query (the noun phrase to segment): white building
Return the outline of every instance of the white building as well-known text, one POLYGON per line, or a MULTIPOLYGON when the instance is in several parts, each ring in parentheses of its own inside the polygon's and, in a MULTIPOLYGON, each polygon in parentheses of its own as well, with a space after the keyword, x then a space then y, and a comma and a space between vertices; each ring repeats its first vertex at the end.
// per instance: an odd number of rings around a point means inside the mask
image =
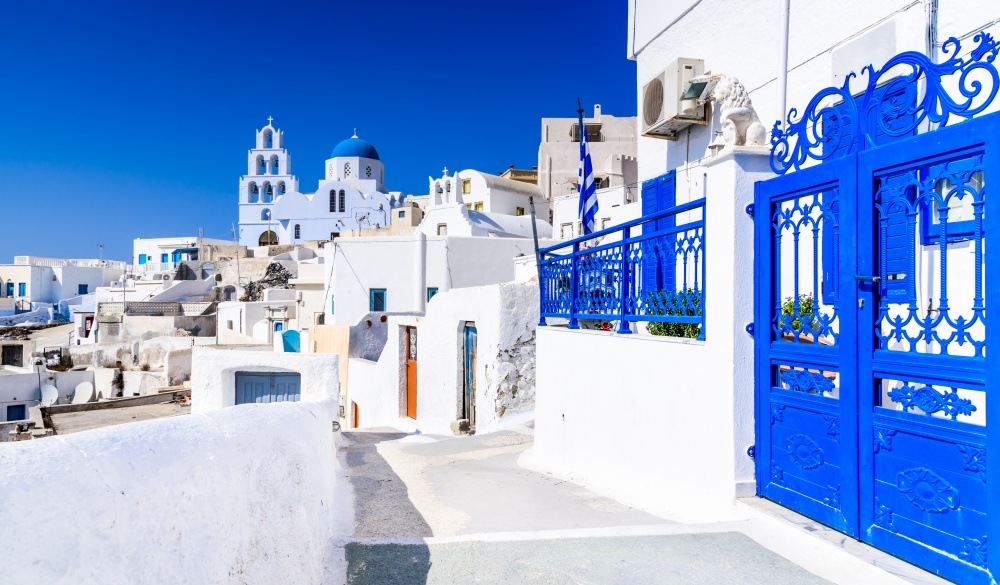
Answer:
MULTIPOLYGON (((637 140, 636 117, 619 117, 603 114, 598 103, 594 108, 594 117, 585 117, 584 122, 590 147, 597 188, 633 185, 637 182, 637 140)), ((546 200, 574 194, 577 190, 580 155, 578 118, 543 118, 541 137, 538 154, 538 186, 546 200)))
POLYGON ((169 272, 175 270, 178 264, 185 261, 197 261, 205 259, 201 249, 206 246, 233 246, 233 241, 199 237, 170 237, 166 238, 136 238, 133 243, 132 270, 134 274, 142 274, 150 272, 169 272))
POLYGON ((537 211, 539 205, 543 213, 536 217, 536 226, 539 238, 551 238, 551 227, 544 218, 547 214, 548 203, 542 201, 537 188, 521 182, 485 174, 474 170, 466 170, 450 177, 446 168, 439 179, 429 178, 430 199, 417 233, 426 235, 451 236, 471 236, 532 238, 532 227, 529 206, 529 197, 534 199, 537 211))
POLYGON ((384 186, 384 167, 374 146, 355 135, 337 144, 326 162, 325 176, 314 193, 299 192, 298 178, 291 174, 290 155, 284 145, 284 133, 269 124, 257 132, 255 148, 248 152, 248 174, 240 178, 239 213, 240 245, 250 246, 301 243, 308 240, 332 240, 342 231, 390 225, 390 210, 402 202, 402 193, 390 193, 384 186))
POLYGON ((30 256, 16 256, 14 264, 0 265, 0 300, 7 301, 0 304, 0 315, 52 309, 61 302, 92 293, 99 287, 108 285, 120 279, 126 268, 125 262, 93 259, 59 259, 30 256), (6 305, 7 313, 2 312, 6 305))

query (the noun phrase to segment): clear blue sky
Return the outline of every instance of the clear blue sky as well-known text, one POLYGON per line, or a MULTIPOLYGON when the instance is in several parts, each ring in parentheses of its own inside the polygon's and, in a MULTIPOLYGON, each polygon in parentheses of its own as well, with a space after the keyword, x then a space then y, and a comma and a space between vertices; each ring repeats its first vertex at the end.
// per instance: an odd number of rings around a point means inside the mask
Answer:
POLYGON ((510 0, 502 2, 255 1, 97 2, 8 2, 3 7, 4 32, 1 36, 3 137, 0 141, 0 179, 5 236, 0 243, 0 263, 24 254, 60 257, 95 257, 103 242, 105 257, 129 259, 133 238, 196 235, 200 226, 207 237, 231 238, 230 224, 237 220, 238 177, 247 171, 246 153, 269 114, 282 129, 302 191, 314 191, 332 147, 358 127, 359 136, 375 144, 385 165, 387 188, 419 195, 427 191, 427 175, 438 175, 443 167, 499 172, 512 163, 523 169, 536 164, 541 117, 574 117, 578 95, 590 116, 593 103, 601 103, 606 114, 635 116, 635 64, 626 58, 626 0, 510 0))

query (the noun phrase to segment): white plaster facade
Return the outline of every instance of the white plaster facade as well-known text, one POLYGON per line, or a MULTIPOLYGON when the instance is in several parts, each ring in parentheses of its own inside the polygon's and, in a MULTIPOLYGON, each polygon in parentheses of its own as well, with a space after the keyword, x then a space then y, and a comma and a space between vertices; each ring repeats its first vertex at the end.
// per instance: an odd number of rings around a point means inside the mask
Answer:
POLYGON ((137 238, 133 241, 133 251, 130 269, 131 273, 137 275, 153 272, 170 272, 176 269, 179 262, 187 261, 205 260, 202 250, 203 246, 221 246, 228 247, 233 245, 232 241, 193 236, 191 237, 137 238))
POLYGON ((438 295, 428 303, 426 315, 388 316, 387 342, 377 360, 351 358, 349 364, 350 391, 348 410, 357 409, 359 427, 388 426, 425 432, 450 434, 452 421, 469 417, 468 405, 463 406, 467 362, 475 366, 475 432, 482 433, 497 431, 502 419, 532 410, 535 398, 535 330, 538 320, 538 284, 505 284, 452 290, 438 295), (406 327, 415 327, 417 337, 417 390, 416 419, 407 418, 406 327), (478 337, 475 359, 467 360, 464 334, 467 326, 476 328, 478 337))
POLYGON ((116 261, 88 260, 71 260, 18 256, 13 264, 0 265, 0 296, 11 299, 17 311, 25 311, 55 305, 62 301, 91 293, 100 287, 109 285, 121 278, 125 269, 125 263, 116 261))
POLYGON ((193 352, 191 381, 192 385, 192 413, 197 414, 234 406, 236 401, 236 373, 241 372, 291 372, 301 374, 300 400, 306 402, 326 402, 339 405, 338 355, 330 354, 276 353, 233 349, 224 349, 209 347, 196 347, 193 352))
POLYGON ((389 193, 384 186, 384 167, 374 147, 356 135, 341 142, 335 147, 325 165, 325 175, 314 193, 299 192, 298 178, 291 174, 290 156, 284 146, 284 133, 269 124, 257 132, 255 148, 248 151, 248 174, 240 177, 239 212, 239 244, 247 246, 265 245, 269 242, 283 245, 315 240, 331 240, 342 231, 386 226, 390 224, 390 211, 404 201, 401 193, 389 193), (266 234, 273 231, 273 238, 266 234))
MULTIPOLYGON (((427 236, 420 233, 410 237, 349 238, 338 240, 326 248, 328 293, 325 304, 325 322, 329 324, 354 325, 362 316, 371 311, 424 313, 429 295, 453 289, 507 282, 514 280, 514 258, 521 255, 533 255, 533 241, 529 238, 510 238, 427 236), (372 304, 372 291, 385 291, 385 304, 381 309, 372 304)), ((468 211, 462 204, 456 210, 468 211)), ((549 240, 544 240, 539 244, 546 245, 549 240)))
MULTIPOLYGON (((619 117, 603 114, 599 104, 594 106, 593 117, 584 117, 584 124, 587 129, 595 178, 600 188, 635 184, 637 180, 637 117, 619 117)), ((541 122, 542 129, 538 155, 538 186, 547 201, 575 193, 577 189, 580 155, 578 132, 579 119, 575 118, 543 118, 541 122)))
MULTIPOLYGON (((642 217, 641 190, 634 186, 622 186, 596 190, 598 201, 598 210, 595 219, 594 231, 598 231, 642 217)), ((551 203, 553 211, 553 235, 555 239, 564 240, 571 239, 582 235, 582 224, 579 217, 579 192, 574 192, 554 197, 551 203)))

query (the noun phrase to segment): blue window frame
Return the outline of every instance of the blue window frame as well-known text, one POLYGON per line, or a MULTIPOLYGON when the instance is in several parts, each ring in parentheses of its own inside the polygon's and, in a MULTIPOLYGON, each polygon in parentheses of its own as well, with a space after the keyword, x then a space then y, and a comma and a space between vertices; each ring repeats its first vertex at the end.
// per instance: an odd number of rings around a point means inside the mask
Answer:
POLYGON ((277 332, 282 332, 283 330, 283 323, 277 321, 274 325, 274 331, 277 332))
POLYGON ((438 293, 439 289, 436 287, 428 287, 427 290, 427 301, 429 301, 438 293))
POLYGON ((161 263, 167 263, 169 260, 169 256, 167 253, 163 253, 162 255, 161 253, 161 263))
POLYGON ((370 289, 370 311, 377 312, 382 312, 386 311, 387 298, 386 289, 370 289))
POLYGON ((78 294, 83 295, 88 293, 88 284, 78 284, 78 294))
POLYGON ((18 283, 18 296, 23 297, 27 296, 26 287, 26 283, 21 282, 23 283, 18 283))
POLYGON ((143 265, 147 263, 147 255, 145 254, 140 254, 138 258, 138 264, 143 265))
POLYGON ((8 405, 6 409, 6 421, 10 421, 27 420, 27 412, 26 405, 22 404, 16 405, 8 405))
POLYGON ((9 297, 13 297, 14 295, 14 283, 9 281, 6 284, 6 291, 5 296, 9 297))

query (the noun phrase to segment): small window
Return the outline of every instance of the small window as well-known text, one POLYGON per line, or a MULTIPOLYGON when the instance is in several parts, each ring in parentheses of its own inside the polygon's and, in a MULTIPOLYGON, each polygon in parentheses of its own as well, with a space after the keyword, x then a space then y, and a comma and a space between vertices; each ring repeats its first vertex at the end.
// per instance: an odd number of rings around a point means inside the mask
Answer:
POLYGON ((386 289, 370 289, 370 311, 377 312, 382 312, 386 311, 387 298, 386 289))
POLYGON ((569 239, 573 237, 573 227, 572 223, 565 223, 560 225, 560 234, 561 238, 565 239, 569 239))
POLYGON ((274 331, 277 332, 282 332, 283 330, 283 325, 285 325, 281 322, 275 322, 274 325, 274 331))
POLYGON ((78 284, 78 293, 79 295, 83 295, 88 294, 88 284, 78 284))
POLYGON ((351 176, 351 166, 349 162, 344 164, 344 177, 345 179, 351 176))
POLYGON ((437 235, 442 236, 446 236, 447 234, 447 223, 437 224, 437 235))
POLYGON ((22 404, 17 405, 8 405, 6 409, 6 421, 10 421, 27 420, 27 412, 26 405, 22 404))
POLYGON ((405 212, 404 210, 400 210, 398 213, 398 218, 403 219, 401 218, 405 218, 405 212))
MULTIPOLYGON (((331 190, 329 194, 329 211, 332 213, 337 212, 336 199, 336 190, 331 190)), ((331 238, 332 240, 332 235, 331 238)))
POLYGON ((602 218, 601 227, 602 230, 608 228, 610 224, 610 218, 602 218))
POLYGON ((484 211, 484 204, 481 202, 477 202, 474 206, 474 210, 480 212, 484 211))
POLYGON ((370 165, 369 165, 367 166, 366 167, 366 177, 370 179, 372 174, 372 170, 370 165))
POLYGON ((472 204, 470 203, 468 204, 466 204, 467 209, 472 210, 472 204))
POLYGON ((429 301, 437 294, 439 289, 436 287, 428 287, 427 290, 427 301, 429 301))
POLYGON ((161 253, 161 263, 167 263, 169 260, 169 256, 167 253, 163 253, 162 255, 161 253))
POLYGON ((346 194, 345 190, 340 190, 339 195, 339 212, 343 214, 346 210, 346 194))
POLYGON ((233 321, 231 320, 227 320, 227 329, 232 330, 233 330, 233 321))
POLYGON ((145 254, 140 254, 138 258, 138 264, 143 265, 147 263, 147 255, 145 254))
POLYGON ((471 180, 469 179, 463 179, 462 182, 462 193, 465 194, 471 194, 471 180))
POLYGON ((18 296, 23 297, 27 296, 26 291, 26 283, 18 283, 18 296))
POLYGON ((525 211, 523 207, 516 207, 515 215, 518 216, 523 216, 525 211))
POLYGON ((295 224, 294 227, 294 239, 299 239, 301 238, 300 225, 301 224, 295 224))

